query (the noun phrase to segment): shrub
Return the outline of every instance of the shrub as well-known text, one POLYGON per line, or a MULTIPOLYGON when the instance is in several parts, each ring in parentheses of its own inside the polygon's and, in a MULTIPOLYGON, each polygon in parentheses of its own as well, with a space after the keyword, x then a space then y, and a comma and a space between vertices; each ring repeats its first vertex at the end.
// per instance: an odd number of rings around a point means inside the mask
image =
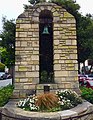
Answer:
POLYGON ((0 107, 4 106, 9 100, 10 96, 11 97, 13 90, 13 86, 12 85, 8 85, 8 86, 1 88, 0 89, 0 107))
POLYGON ((46 82, 48 78, 48 74, 47 71, 42 71, 41 74, 41 82, 46 82))
POLYGON ((6 71, 5 70, 5 65, 4 64, 0 62, 0 72, 6 71))
POLYGON ((81 97, 89 102, 93 104, 93 90, 91 88, 81 87, 80 86, 81 92, 81 97))
POLYGON ((57 91, 57 94, 59 98, 59 100, 61 107, 62 110, 67 109, 73 108, 73 107, 77 106, 77 105, 82 103, 82 100, 75 91, 69 90, 66 89, 66 90, 57 91))
POLYGON ((38 94, 37 99, 35 103, 37 107, 38 106, 41 111, 48 110, 52 110, 50 109, 58 107, 59 103, 58 105, 58 96, 52 93, 46 93, 44 94, 39 95, 38 94))
POLYGON ((69 90, 62 90, 64 91, 60 90, 62 91, 57 91, 57 94, 49 93, 41 94, 37 96, 33 95, 35 96, 29 96, 25 99, 24 100, 20 100, 17 104, 17 106, 25 110, 36 111, 45 111, 49 112, 47 111, 51 112, 56 111, 69 109, 74 107, 77 106, 77 105, 82 103, 82 99, 78 96, 76 92, 69 90))
POLYGON ((25 110, 34 111, 38 111, 38 108, 35 104, 36 97, 33 95, 31 95, 29 96, 23 100, 20 100, 17 104, 18 107, 24 109, 25 110))

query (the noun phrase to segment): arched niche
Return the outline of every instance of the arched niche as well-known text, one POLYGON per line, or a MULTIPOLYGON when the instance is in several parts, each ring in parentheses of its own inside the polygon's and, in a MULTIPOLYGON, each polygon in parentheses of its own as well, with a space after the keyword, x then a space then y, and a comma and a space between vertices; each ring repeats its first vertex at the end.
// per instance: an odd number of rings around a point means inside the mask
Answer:
POLYGON ((40 83, 52 83, 53 81, 53 73, 54 75, 53 68, 53 16, 51 11, 47 10, 44 10, 40 12, 39 19, 39 69, 40 67, 39 72, 40 83))

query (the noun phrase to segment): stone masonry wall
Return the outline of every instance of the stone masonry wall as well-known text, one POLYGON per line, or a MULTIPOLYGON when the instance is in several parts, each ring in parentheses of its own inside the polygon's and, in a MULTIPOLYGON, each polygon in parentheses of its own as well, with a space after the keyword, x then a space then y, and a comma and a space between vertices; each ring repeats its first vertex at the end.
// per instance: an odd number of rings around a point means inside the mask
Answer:
POLYGON ((40 12, 44 10, 48 10, 52 12, 53 16, 53 37, 54 57, 54 77, 55 83, 53 84, 48 84, 46 85, 50 86, 50 91, 55 91, 59 89, 74 89, 77 91, 79 90, 78 77, 78 72, 77 55, 77 51, 76 32, 76 25, 75 18, 64 9, 63 8, 52 3, 40 3, 35 6, 28 6, 28 10, 27 8, 17 19, 16 22, 16 52, 15 75, 15 84, 14 97, 18 98, 20 97, 24 97, 29 94, 34 90, 37 90, 37 94, 43 92, 44 90, 44 84, 39 84, 39 16, 40 12))

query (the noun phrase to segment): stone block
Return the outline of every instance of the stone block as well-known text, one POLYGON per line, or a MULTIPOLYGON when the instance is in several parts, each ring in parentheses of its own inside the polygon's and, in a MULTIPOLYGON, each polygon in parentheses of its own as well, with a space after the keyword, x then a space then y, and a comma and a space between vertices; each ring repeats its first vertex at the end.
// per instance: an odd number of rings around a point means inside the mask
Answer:
POLYGON ((29 77, 27 78, 32 77, 37 77, 38 79, 39 75, 39 72, 26 72, 26 77, 29 77))
POLYGON ((27 82, 28 82, 28 78, 20 78, 20 82, 24 83, 27 82))
POLYGON ((76 59, 77 61, 77 54, 70 54, 70 59, 76 59))
POLYGON ((39 63, 39 61, 38 60, 34 60, 33 63, 34 65, 38 65, 39 63))
POLYGON ((57 10, 53 7, 51 10, 52 13, 56 11, 57 10))
POLYGON ((27 32, 19 32, 19 37, 25 37, 23 38, 27 37, 27 32))
POLYGON ((26 92, 22 91, 21 90, 19 94, 20 98, 25 98, 26 96, 26 92))
POLYGON ((36 71, 39 71, 39 65, 36 65, 36 69, 35 67, 36 71))
POLYGON ((26 73, 22 71, 23 72, 17 71, 19 72, 15 72, 15 77, 22 78, 22 77, 26 77, 26 73))
POLYGON ((59 45, 59 40, 55 40, 54 43, 54 45, 59 45))
POLYGON ((78 71, 74 71, 76 70, 72 71, 68 71, 68 75, 71 76, 78 76, 78 71))
POLYGON ((72 23, 72 24, 76 23, 75 19, 73 18, 68 18, 67 21, 67 23, 72 23))
POLYGON ((57 90, 58 87, 57 84, 51 84, 50 86, 50 90, 57 90))
POLYGON ((17 77, 15 80, 16 83, 19 83, 20 81, 19 77, 18 79, 17 77))
POLYGON ((31 60, 39 60, 39 56, 37 55, 32 55, 31 58, 31 60))
POLYGON ((69 83, 64 83, 65 89, 70 89, 71 87, 71 82, 69 83))
POLYGON ((19 37, 19 32, 16 32, 16 38, 19 37))
POLYGON ((32 28, 39 28, 39 24, 32 24, 32 28))
POLYGON ((74 18, 70 13, 66 12, 64 12, 64 17, 69 18, 74 18))
POLYGON ((16 45, 14 46, 20 47, 21 45, 20 41, 16 41, 16 45))
POLYGON ((24 89, 29 89, 27 90, 31 89, 30 90, 32 89, 35 90, 35 85, 34 85, 30 83, 26 83, 25 85, 24 83, 24 89))
POLYGON ((24 29, 22 28, 17 28, 16 31, 19 32, 24 31, 24 29))
POLYGON ((78 64, 75 64, 75 70, 78 70, 78 64))
POLYGON ((21 47, 27 47, 27 42, 25 41, 21 41, 21 47))
POLYGON ((58 85, 58 89, 64 89, 65 88, 64 83, 61 84, 60 82, 58 85))
POLYGON ((59 28, 60 26, 60 24, 55 23, 54 26, 54 28, 59 28))
POLYGON ((45 92, 43 91, 45 90, 41 90, 37 89, 36 92, 37 95, 39 95, 45 92))
POLYGON ((39 8, 37 8, 37 12, 41 12, 41 9, 39 8))
POLYGON ((29 28, 27 29, 31 28, 31 24, 20 24, 20 28, 29 28))
POLYGON ((54 71, 54 73, 55 77, 59 77, 68 76, 68 71, 54 71))
POLYGON ((77 41, 76 40, 72 40, 72 45, 77 45, 77 41))
POLYGON ((27 35, 28 37, 32 37, 33 33, 32 31, 29 32, 28 30, 27 35))
POLYGON ((23 84, 21 83, 15 83, 15 87, 18 91, 19 90, 23 89, 23 84))
POLYGON ((58 31, 54 31, 54 35, 55 35, 59 36, 60 34, 60 32, 58 31))
POLYGON ((56 76, 55 81, 56 85, 57 84, 61 83, 60 84, 66 81, 66 77, 59 77, 57 78, 56 76))
POLYGON ((60 55, 59 54, 55 54, 54 57, 55 61, 57 59, 60 59, 60 55))
POLYGON ((36 87, 37 90, 44 90, 44 85, 42 84, 38 84, 36 87))
POLYGON ((33 51, 33 55, 39 55, 39 51, 33 51))
POLYGON ((72 40, 66 40, 66 45, 71 45, 72 44, 72 40))
POLYGON ((32 46, 35 47, 39 47, 39 41, 32 41, 32 46))
POLYGON ((15 71, 18 71, 18 66, 15 66, 15 71))
POLYGON ((54 50, 54 53, 58 54, 62 53, 62 51, 57 49, 58 50, 54 50))
POLYGON ((61 64, 54 64, 54 71, 59 70, 61 70, 61 64))
POLYGON ((53 13, 54 18, 55 17, 59 17, 59 13, 56 11, 54 12, 53 13))
POLYGON ((27 67, 25 66, 19 66, 18 70, 21 71, 27 71, 27 67))

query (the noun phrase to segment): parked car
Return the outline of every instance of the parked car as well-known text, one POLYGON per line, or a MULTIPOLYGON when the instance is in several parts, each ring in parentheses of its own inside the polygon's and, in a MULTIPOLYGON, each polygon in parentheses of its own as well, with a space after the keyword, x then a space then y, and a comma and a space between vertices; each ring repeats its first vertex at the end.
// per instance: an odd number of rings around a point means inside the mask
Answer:
POLYGON ((85 84, 84 85, 85 87, 93 89, 93 80, 86 80, 85 84))
POLYGON ((79 83, 80 85, 84 85, 85 79, 86 81, 86 76, 82 74, 79 74, 78 77, 79 83))
POLYGON ((87 74, 89 75, 84 75, 86 76, 86 80, 93 80, 93 74, 87 74))
POLYGON ((1 76, 2 76, 6 73, 4 72, 0 72, 0 79, 2 79, 1 76))
POLYGON ((12 76, 8 73, 5 73, 1 75, 0 78, 2 80, 6 79, 10 79, 11 77, 12 76))

